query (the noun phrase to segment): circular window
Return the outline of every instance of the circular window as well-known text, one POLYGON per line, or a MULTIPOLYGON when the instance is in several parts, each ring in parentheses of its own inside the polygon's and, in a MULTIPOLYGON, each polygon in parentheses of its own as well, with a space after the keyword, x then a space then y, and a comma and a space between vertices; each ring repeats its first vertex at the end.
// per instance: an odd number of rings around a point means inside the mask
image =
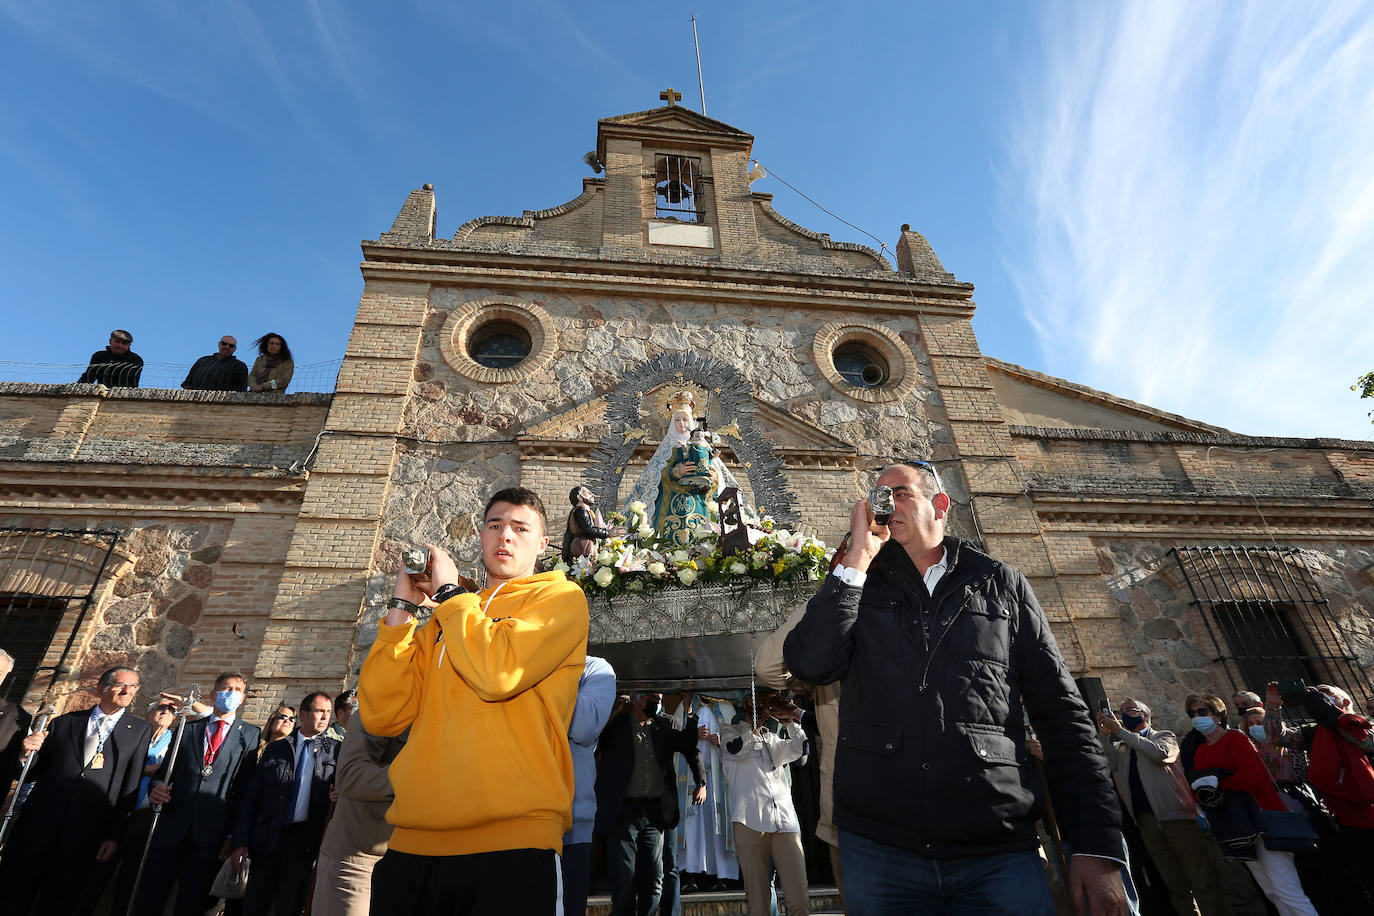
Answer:
POLYGON ((489 322, 474 330, 469 338, 468 355, 481 366, 496 369, 508 369, 517 365, 529 355, 532 349, 531 337, 526 329, 512 322, 499 320, 489 322))
POLYGON ((882 386, 890 377, 890 371, 886 360, 872 348, 862 343, 850 341, 837 347, 832 357, 835 369, 842 379, 856 387, 872 389, 882 386))
POLYGON ((869 319, 850 318, 825 324, 817 332, 812 345, 812 354, 819 372, 837 391, 854 400, 872 403, 888 403, 902 400, 911 392, 919 380, 914 355, 895 329, 869 319))
POLYGON ((558 349, 558 335, 553 318, 539 305, 531 302, 519 303, 482 299, 470 301, 452 310, 445 321, 439 337, 439 349, 445 361, 462 376, 487 384, 506 384, 531 377, 549 365, 558 349))

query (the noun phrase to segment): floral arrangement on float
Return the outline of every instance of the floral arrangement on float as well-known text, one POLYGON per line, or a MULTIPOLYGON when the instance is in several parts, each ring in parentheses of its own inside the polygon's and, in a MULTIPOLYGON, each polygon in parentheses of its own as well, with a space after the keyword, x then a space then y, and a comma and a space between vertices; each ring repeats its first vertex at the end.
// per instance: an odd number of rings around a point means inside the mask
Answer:
POLYGON ((710 506, 709 527, 690 534, 685 544, 660 539, 650 520, 645 502, 630 501, 623 512, 609 513, 607 522, 624 530, 625 534, 603 540, 595 553, 577 557, 571 566, 556 555, 545 560, 544 569, 563 571, 591 597, 649 593, 666 589, 721 585, 745 588, 761 583, 778 584, 821 580, 827 569, 831 552, 822 541, 805 534, 778 528, 771 517, 761 514, 751 533, 748 549, 723 549, 720 544, 720 524, 714 501, 710 506))

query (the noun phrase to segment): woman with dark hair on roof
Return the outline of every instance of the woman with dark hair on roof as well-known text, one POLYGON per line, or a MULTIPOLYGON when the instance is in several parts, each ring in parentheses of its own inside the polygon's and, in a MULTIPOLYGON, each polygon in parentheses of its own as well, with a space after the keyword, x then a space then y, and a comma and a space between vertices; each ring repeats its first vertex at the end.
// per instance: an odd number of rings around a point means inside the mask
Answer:
POLYGON ((270 331, 256 340, 253 345, 257 347, 259 355, 255 361, 249 375, 249 391, 256 392, 284 393, 292 377, 294 370, 294 364, 289 347, 282 336, 270 331))

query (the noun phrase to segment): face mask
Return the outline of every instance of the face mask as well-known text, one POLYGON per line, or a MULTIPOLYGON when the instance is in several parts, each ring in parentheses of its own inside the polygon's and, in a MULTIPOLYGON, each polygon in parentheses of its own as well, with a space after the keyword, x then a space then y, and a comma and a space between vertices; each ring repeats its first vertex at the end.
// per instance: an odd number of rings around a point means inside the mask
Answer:
POLYGON ((1258 742, 1267 742, 1268 738, 1264 725, 1251 725, 1248 730, 1251 737, 1258 742))
POLYGON ((243 699, 243 694, 236 690, 222 690, 215 693, 215 708, 221 711, 231 713, 235 711, 241 704, 243 699))
POLYGON ((655 697, 644 698, 643 707, 645 715, 651 717, 655 716, 661 707, 661 701, 655 697))
POLYGON ((1129 731, 1133 732, 1137 730, 1140 726, 1144 724, 1145 719, 1141 716, 1123 715, 1121 721, 1124 727, 1129 731))
POLYGON ((1208 735, 1215 730, 1217 724, 1215 718, 1208 716, 1197 716, 1192 719, 1193 728, 1204 735, 1208 735))

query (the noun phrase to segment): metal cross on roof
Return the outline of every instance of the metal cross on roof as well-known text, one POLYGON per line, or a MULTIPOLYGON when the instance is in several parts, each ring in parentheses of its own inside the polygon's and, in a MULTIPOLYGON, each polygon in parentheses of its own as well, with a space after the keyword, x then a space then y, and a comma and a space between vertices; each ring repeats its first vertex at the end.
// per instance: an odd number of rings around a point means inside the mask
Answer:
POLYGON ((659 93, 660 100, 667 102, 670 107, 673 106, 682 99, 682 94, 670 87, 659 93))

